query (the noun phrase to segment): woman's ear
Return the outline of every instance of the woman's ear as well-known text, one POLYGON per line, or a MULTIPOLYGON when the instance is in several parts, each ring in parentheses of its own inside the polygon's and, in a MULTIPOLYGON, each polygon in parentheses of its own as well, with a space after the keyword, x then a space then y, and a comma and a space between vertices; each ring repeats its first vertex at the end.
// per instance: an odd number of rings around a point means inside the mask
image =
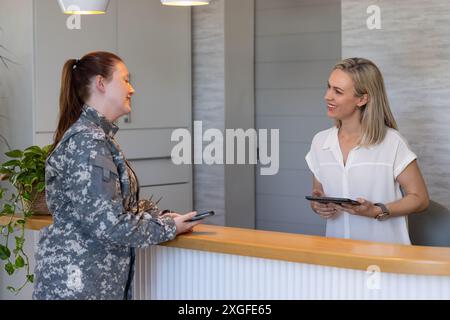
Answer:
POLYGON ((368 102, 368 94, 364 94, 364 95, 360 97, 358 102, 357 105, 359 107, 361 107, 367 104, 368 102))
POLYGON ((94 85, 95 89, 102 93, 106 92, 105 91, 104 78, 100 75, 96 75, 94 79, 94 85))

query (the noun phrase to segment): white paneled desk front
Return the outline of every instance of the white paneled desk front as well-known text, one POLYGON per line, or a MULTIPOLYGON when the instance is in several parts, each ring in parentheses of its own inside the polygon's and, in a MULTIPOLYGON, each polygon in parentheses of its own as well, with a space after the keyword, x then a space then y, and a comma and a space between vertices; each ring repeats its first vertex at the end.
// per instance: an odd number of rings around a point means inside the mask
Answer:
MULTIPOLYGON (((450 299, 450 248, 399 245, 254 230, 205 225, 196 226, 194 233, 179 236, 174 241, 140 250, 136 262, 135 299, 402 299, 450 299)), ((51 217, 38 217, 29 221, 28 228, 37 230, 51 223, 51 217)))

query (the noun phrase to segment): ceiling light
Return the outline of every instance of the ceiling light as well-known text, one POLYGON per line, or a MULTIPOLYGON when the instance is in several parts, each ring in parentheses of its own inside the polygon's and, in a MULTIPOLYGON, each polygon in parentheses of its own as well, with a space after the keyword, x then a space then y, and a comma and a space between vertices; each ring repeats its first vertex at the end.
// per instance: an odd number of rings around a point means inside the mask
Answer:
POLYGON ((192 6, 207 5, 211 2, 209 1, 211 0, 188 1, 190 0, 161 0, 161 2, 163 5, 174 6, 192 6))
POLYGON ((75 14, 105 14, 110 0, 57 0, 60 6, 63 13, 72 15, 75 14))

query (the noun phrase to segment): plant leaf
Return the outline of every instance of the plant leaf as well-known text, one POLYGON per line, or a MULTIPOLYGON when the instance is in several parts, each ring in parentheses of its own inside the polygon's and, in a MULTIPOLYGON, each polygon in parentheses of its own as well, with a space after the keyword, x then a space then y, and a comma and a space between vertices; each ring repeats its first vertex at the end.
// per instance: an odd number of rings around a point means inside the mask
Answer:
POLYGON ((2 164, 2 167, 6 168, 17 167, 15 166, 20 166, 21 162, 18 160, 12 160, 8 161, 2 164))
POLYGON ((3 163, 0 168, 0 172, 1 174, 5 174, 7 176, 4 178, 9 179, 9 176, 14 173, 11 169, 7 168, 4 168, 3 165, 3 163))
POLYGON ((45 189, 45 182, 39 182, 37 186, 37 191, 39 192, 43 192, 45 189))
POLYGON ((36 174, 33 174, 31 179, 31 183, 30 184, 32 185, 39 180, 38 179, 38 178, 36 174))
POLYGON ((5 260, 9 259, 10 255, 11 257, 11 253, 10 251, 6 246, 0 245, 0 258, 1 260, 5 260))
POLYGON ((23 156, 23 152, 20 150, 11 150, 13 151, 6 152, 5 155, 11 158, 22 158, 23 156))
POLYGON ((14 273, 15 269, 14 265, 10 262, 5 265, 5 269, 8 274, 8 275, 12 275, 14 273))
POLYGON ((34 274, 30 274, 32 275, 27 275, 27 280, 32 283, 34 283, 34 274))
POLYGON ((22 249, 25 242, 25 238, 23 237, 15 237, 16 243, 16 247, 20 249, 22 249))
POLYGON ((49 145, 47 145, 42 148, 42 152, 43 151, 45 155, 49 155, 48 154, 50 150, 53 145, 51 144, 49 145))
POLYGON ((27 211, 23 211, 23 214, 25 218, 29 218, 33 216, 33 211, 29 210, 25 210, 27 211))
POLYGON ((36 154, 41 155, 42 153, 42 151, 40 147, 38 146, 31 146, 29 147, 24 150, 24 152, 25 156, 27 154, 36 154))
POLYGON ((28 200, 26 201, 31 201, 31 196, 29 192, 27 191, 25 191, 22 195, 23 199, 28 200))
POLYGON ((13 214, 15 213, 14 210, 13 206, 12 206, 9 204, 4 204, 3 211, 6 214, 13 214))
POLYGON ((16 294, 17 290, 13 287, 11 286, 7 286, 7 290, 15 294, 16 294))
POLYGON ((16 259, 15 262, 15 266, 16 268, 20 268, 24 267, 25 263, 25 262, 22 256, 19 255, 16 259))

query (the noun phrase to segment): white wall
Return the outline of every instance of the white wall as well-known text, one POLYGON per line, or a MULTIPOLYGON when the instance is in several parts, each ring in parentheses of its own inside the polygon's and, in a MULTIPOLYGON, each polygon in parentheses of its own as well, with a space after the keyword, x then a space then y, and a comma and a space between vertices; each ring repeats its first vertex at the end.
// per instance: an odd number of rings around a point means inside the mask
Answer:
MULTIPOLYGON (((33 135, 33 126, 30 111, 32 103, 32 80, 30 76, 32 72, 33 53, 32 30, 32 0, 26 0, 19 1, 9 0, 0 0, 0 39, 0 43, 8 49, 7 57, 15 61, 18 64, 10 64, 7 69, 1 63, 0 68, 0 116, 0 131, 8 140, 12 148, 23 148, 31 143, 33 135), (15 11, 15 15, 10 13, 15 11)), ((0 141, 0 161, 4 161, 5 145, 0 141)))
MULTIPOLYGON (((0 131, 8 140, 12 148, 25 148, 33 143, 33 125, 31 113, 31 106, 33 101, 32 94, 33 44, 33 35, 32 31, 33 25, 33 2, 29 0, 0 0, 0 27, 4 30, 0 34, 0 43, 11 52, 7 55, 18 64, 10 64, 8 70, 0 64, 0 116, 0 131)), ((20 287, 26 276, 22 273, 9 277, 4 270, 3 260, 0 264, 0 300, 7 299, 25 299, 31 297, 32 286, 27 286, 17 297, 6 290, 6 286, 20 287)), ((25 251, 31 259, 31 268, 34 268, 33 245, 33 232, 27 232, 25 247, 25 251)), ((5 146, 0 141, 0 161, 5 161, 6 157, 2 155, 6 150, 5 146)))

